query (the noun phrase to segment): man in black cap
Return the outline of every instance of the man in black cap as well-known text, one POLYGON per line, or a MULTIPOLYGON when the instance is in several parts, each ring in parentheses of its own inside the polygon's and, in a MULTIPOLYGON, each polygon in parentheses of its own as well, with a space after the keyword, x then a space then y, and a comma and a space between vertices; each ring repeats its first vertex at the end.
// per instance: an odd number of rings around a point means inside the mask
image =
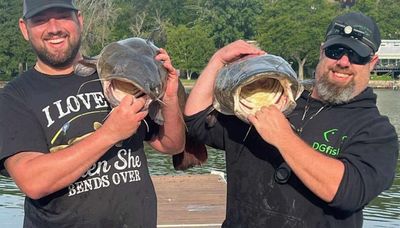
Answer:
POLYGON ((370 73, 379 59, 376 53, 380 45, 380 36, 378 27, 371 18, 360 13, 348 13, 334 18, 327 31, 325 41, 321 46, 319 62, 316 71, 316 81, 312 91, 305 91, 298 100, 295 110, 286 117, 273 105, 262 108, 253 115, 249 115, 248 119, 254 127, 248 132, 249 126, 236 117, 219 113, 216 122, 209 126, 207 120, 213 100, 213 85, 219 70, 225 65, 244 55, 257 55, 265 53, 242 41, 233 42, 215 53, 198 79, 188 98, 185 109, 186 121, 190 134, 211 146, 226 151, 227 187, 227 213, 222 227, 362 227, 363 221, 362 209, 384 190, 390 187, 395 175, 398 152, 398 138, 394 128, 386 117, 380 115, 376 105, 376 96, 368 85, 370 73))
POLYGON ((155 191, 149 173, 142 141, 146 141, 155 149, 168 154, 181 153, 184 143, 184 125, 181 120, 177 94, 178 81, 176 71, 172 66, 168 54, 163 50, 156 56, 156 60, 163 61, 168 73, 167 92, 164 97, 163 115, 165 121, 163 126, 156 125, 147 115, 147 111, 143 110, 146 97, 136 98, 128 94, 112 112, 105 98, 96 73, 86 77, 80 77, 74 73, 74 66, 82 57, 79 51, 83 26, 83 18, 72 0, 24 0, 23 17, 19 21, 20 30, 37 55, 37 60, 34 67, 7 84, 0 93, 0 170, 3 174, 11 176, 17 185, 26 196, 24 227, 156 227, 156 216, 157 208, 155 191), (145 119, 148 124, 139 124, 145 119))
POLYGON ((23 9, 23 18, 26 19, 30 18, 35 15, 50 8, 60 8, 73 10, 78 11, 78 10, 73 0, 49 0, 45 1, 41 0, 24 0, 23 9))

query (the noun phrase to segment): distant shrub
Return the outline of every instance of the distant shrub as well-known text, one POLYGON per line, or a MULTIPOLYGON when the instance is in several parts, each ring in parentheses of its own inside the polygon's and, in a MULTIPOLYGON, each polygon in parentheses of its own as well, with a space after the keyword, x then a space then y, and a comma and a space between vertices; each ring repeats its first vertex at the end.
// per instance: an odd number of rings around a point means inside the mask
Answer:
POLYGON ((388 81, 389 81, 393 80, 393 76, 389 74, 378 75, 376 74, 371 74, 371 75, 370 79, 373 80, 388 81))

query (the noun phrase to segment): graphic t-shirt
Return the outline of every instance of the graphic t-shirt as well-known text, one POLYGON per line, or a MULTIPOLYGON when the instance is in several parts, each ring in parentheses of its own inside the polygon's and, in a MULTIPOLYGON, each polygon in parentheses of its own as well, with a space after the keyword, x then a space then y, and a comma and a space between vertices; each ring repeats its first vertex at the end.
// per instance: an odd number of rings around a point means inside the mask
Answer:
MULTIPOLYGON (((148 170, 143 141, 148 140, 158 131, 158 127, 148 118, 146 120, 149 126, 149 133, 146 125, 142 124, 136 133, 131 137, 117 144, 107 152, 88 170, 77 180, 64 189, 37 200, 26 197, 24 227, 156 227, 156 200, 155 191, 148 170)), ((86 77, 81 77, 74 74, 53 76, 41 74, 35 70, 29 70, 5 86, 0 93, 0 169, 4 174, 4 160, 14 154, 25 151, 36 151, 46 153, 54 153, 81 140, 95 131, 101 126, 110 110, 109 106, 103 94, 97 74, 86 77)))

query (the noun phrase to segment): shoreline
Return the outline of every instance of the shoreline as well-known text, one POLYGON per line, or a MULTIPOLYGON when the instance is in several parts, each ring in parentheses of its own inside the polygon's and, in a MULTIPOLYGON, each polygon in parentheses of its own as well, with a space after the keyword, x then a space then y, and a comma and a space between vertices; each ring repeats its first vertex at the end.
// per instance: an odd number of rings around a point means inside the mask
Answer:
POLYGON ((392 89, 396 90, 400 89, 400 80, 386 81, 370 80, 369 82, 369 86, 375 89, 392 89))
MULTIPOLYGON (((369 87, 371 87, 375 89, 396 89, 396 90, 400 89, 400 80, 389 81, 371 80, 369 82, 369 87)), ((193 81, 187 81, 183 82, 184 87, 187 89, 191 89, 193 86, 195 82, 195 80, 191 80, 193 81)), ((8 81, 0 81, 0 88, 3 88, 7 82, 8 81)))
MULTIPOLYGON (((373 88, 374 89, 388 89, 399 90, 400 88, 400 80, 389 81, 375 80, 370 80, 368 86, 373 88)), ((189 89, 190 90, 193 86, 195 82, 195 80, 193 80, 189 82, 187 81, 183 82, 185 89, 189 89)))

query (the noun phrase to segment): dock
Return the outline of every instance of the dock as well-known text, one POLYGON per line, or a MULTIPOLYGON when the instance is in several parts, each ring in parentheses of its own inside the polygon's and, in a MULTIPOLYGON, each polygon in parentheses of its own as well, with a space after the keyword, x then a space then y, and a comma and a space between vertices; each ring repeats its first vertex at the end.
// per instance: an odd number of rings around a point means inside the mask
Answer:
POLYGON ((225 217, 226 201, 226 182, 223 176, 212 174, 205 174, 205 175, 159 176, 151 176, 156 190, 158 202, 158 223, 157 227, 161 228, 202 227, 213 228, 220 227, 225 217))

